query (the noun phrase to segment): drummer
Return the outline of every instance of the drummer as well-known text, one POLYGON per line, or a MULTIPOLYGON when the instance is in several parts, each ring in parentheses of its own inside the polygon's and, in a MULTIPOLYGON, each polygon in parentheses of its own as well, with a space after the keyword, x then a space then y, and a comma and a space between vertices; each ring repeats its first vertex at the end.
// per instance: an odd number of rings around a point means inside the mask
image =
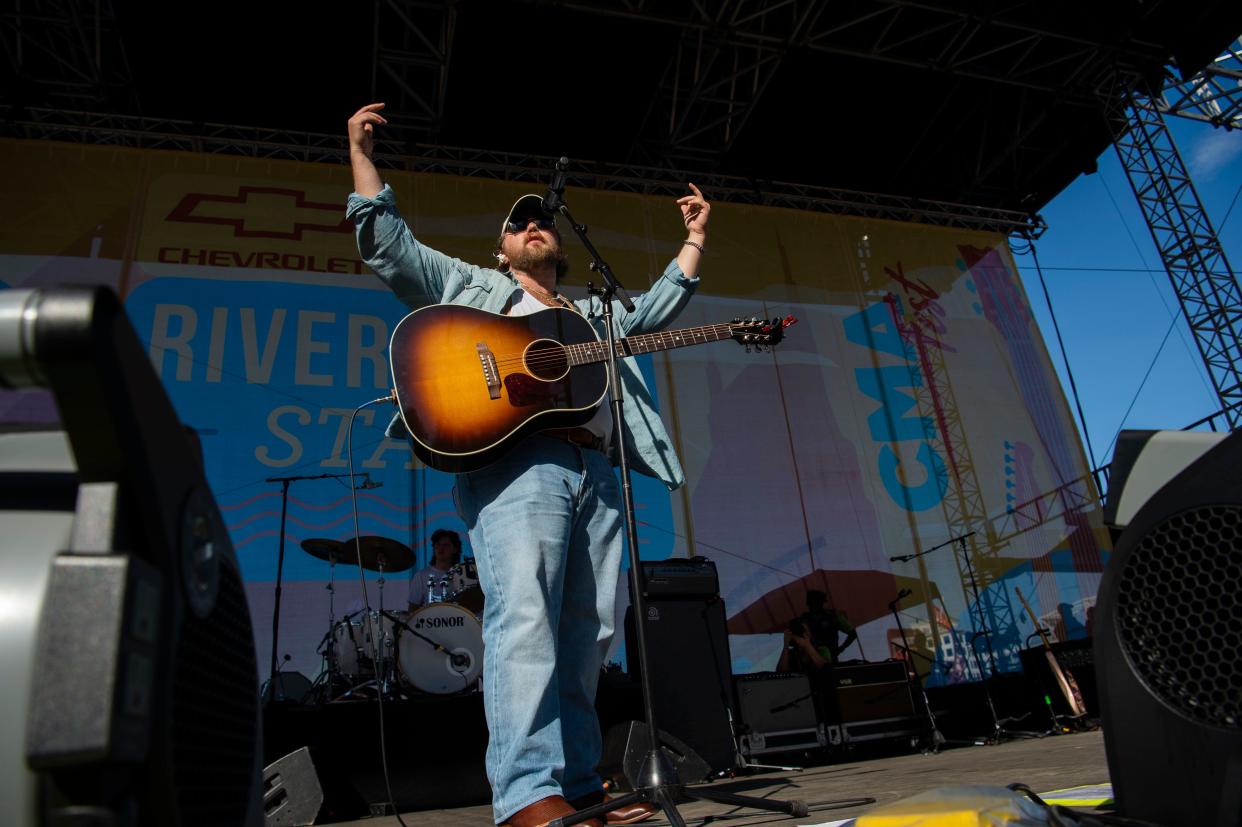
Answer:
POLYGON ((429 579, 438 588, 451 568, 460 562, 462 551, 462 542, 459 534, 453 530, 439 529, 431 535, 432 560, 431 565, 417 571, 411 576, 408 599, 410 613, 429 603, 430 596, 428 592, 429 579))

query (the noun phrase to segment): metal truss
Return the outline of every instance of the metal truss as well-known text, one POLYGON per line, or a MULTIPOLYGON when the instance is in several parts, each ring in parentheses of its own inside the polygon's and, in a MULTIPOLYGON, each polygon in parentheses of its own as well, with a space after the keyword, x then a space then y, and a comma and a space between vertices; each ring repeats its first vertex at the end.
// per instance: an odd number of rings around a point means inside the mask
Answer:
POLYGON ((1242 424, 1242 292, 1214 228, 1198 196, 1162 116, 1153 98, 1136 89, 1131 93, 1127 128, 1114 145, 1150 230, 1220 402, 1232 429, 1242 424))
MULTIPOLYGON (((635 150, 635 158, 711 159, 727 153, 784 58, 793 51, 830 54, 907 67, 1009 88, 1012 94, 1029 91, 1055 95, 1057 100, 1096 111, 1101 97, 1117 91, 1116 74, 1129 68, 1162 62, 1159 46, 1129 40, 1123 48, 1028 23, 1041 17, 1037 0, 1020 0, 983 16, 972 5, 938 0, 885 0, 855 4, 816 0, 679 0, 659 3, 604 0, 527 0, 569 10, 675 27, 682 33, 677 53, 670 61, 635 150)), ((1017 146, 1043 119, 1038 117, 1012 138, 1017 146)))
POLYGON ((99 109, 105 106, 124 111, 138 111, 138 104, 111 0, 41 0, 40 2, 6 3, 0 15, 0 47, 4 52, 11 75, 22 86, 39 90, 39 97, 57 106, 79 109, 99 109))
POLYGON ((1242 38, 1239 38, 1209 65, 1189 79, 1179 80, 1171 71, 1159 95, 1154 100, 1155 107, 1162 113, 1203 121, 1228 129, 1242 128, 1242 38))
MULTIPOLYGON (((710 163, 727 153, 779 68, 791 43, 798 41, 821 4, 804 0, 724 0, 715 4, 692 3, 689 10, 691 25, 683 26, 674 55, 666 68, 631 151, 631 158, 653 165, 675 166, 687 162, 710 163), (738 30, 770 34, 772 40, 741 42, 733 36, 738 30)), ((584 10, 607 13, 607 9, 592 7, 584 10)))
POLYGON ((388 102, 386 117, 395 134, 409 141, 417 139, 435 142, 442 127, 450 58, 457 15, 457 0, 375 0, 372 63, 371 100, 388 102))
MULTIPOLYGON (((345 135, 296 132, 186 121, 51 110, 26 110, 22 119, 0 108, 0 134, 21 138, 112 145, 324 163, 348 163, 348 150, 345 135)), ((907 197, 750 179, 694 171, 693 177, 713 200, 927 224, 1036 238, 1047 229, 1042 217, 1013 211, 907 197)), ((376 142, 375 161, 380 167, 544 184, 557 158, 475 149, 420 145, 409 155, 403 142, 379 138, 376 142)), ((574 162, 566 181, 571 186, 647 194, 682 195, 690 171, 603 162, 574 162)))

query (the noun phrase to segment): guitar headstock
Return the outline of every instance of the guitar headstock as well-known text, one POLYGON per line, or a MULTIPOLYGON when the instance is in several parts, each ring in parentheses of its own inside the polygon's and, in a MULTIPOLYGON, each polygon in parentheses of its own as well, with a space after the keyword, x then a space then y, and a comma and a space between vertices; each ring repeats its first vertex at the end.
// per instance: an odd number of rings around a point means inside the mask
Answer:
POLYGON ((752 318, 748 320, 736 318, 729 324, 730 334, 732 338, 745 346, 748 353, 753 348, 760 351, 778 344, 783 338, 785 329, 798 321, 791 315, 782 319, 778 317, 770 320, 752 318))

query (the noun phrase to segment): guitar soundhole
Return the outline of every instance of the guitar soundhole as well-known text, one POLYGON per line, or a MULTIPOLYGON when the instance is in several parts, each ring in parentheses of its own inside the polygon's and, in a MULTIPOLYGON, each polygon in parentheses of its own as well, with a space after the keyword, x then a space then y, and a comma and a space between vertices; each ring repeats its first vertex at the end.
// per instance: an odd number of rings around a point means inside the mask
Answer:
POLYGON ((564 376, 569 370, 568 358, 564 347, 558 342, 547 339, 533 341, 524 352, 524 361, 527 371, 533 376, 545 381, 554 381, 564 376))

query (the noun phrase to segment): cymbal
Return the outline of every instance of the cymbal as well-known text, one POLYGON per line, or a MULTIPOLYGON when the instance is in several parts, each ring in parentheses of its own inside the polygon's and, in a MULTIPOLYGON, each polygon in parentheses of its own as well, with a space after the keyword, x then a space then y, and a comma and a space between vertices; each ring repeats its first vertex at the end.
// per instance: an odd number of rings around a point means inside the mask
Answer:
POLYGON ((344 542, 325 538, 310 538, 301 542, 301 547, 309 554, 325 561, 346 563, 354 561, 354 551, 352 546, 347 548, 344 542))
POLYGON ((351 563, 355 558, 354 553, 359 546, 363 568, 376 571, 393 572, 405 571, 414 565, 414 554, 410 548, 399 542, 388 538, 377 536, 363 536, 358 538, 357 543, 352 539, 344 542, 345 549, 351 563))

